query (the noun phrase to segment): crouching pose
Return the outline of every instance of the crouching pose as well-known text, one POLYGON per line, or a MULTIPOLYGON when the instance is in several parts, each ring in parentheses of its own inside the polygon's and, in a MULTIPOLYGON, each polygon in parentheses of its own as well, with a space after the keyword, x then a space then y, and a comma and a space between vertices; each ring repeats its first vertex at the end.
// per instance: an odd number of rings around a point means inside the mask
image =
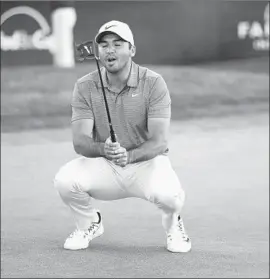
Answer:
POLYGON ((162 76, 144 67, 138 65, 132 61, 136 51, 132 32, 127 24, 117 21, 111 21, 102 26, 95 38, 97 44, 102 65, 101 73, 113 125, 117 138, 117 142, 112 142, 110 138, 101 84, 97 71, 92 72, 81 78, 75 83, 71 105, 72 109, 72 132, 74 149, 81 156, 61 167, 54 180, 54 184, 63 201, 71 210, 76 222, 76 229, 65 241, 64 248, 74 250, 87 248, 93 239, 103 234, 104 230, 100 212, 92 206, 92 199, 105 200, 114 200, 133 197, 144 199, 157 205, 162 214, 162 222, 167 238, 167 249, 172 252, 188 252, 191 248, 191 242, 184 228, 183 221, 180 214, 185 200, 185 195, 178 178, 171 165, 168 155, 168 136, 171 114, 171 98, 165 82, 162 76))

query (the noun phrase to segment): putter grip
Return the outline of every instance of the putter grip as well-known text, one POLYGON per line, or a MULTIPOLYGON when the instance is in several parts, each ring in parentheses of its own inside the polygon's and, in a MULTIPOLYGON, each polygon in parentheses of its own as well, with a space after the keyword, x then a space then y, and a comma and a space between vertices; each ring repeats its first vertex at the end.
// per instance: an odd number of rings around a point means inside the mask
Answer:
POLYGON ((116 138, 115 134, 113 130, 110 131, 111 136, 111 140, 112 142, 116 142, 116 138))

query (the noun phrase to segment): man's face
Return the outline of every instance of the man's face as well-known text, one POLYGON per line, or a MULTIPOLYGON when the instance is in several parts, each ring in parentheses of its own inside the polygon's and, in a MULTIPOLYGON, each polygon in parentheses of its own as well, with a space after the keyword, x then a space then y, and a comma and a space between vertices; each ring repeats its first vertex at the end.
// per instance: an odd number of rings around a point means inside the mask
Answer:
POLYGON ((131 58, 135 54, 135 50, 134 47, 130 47, 129 43, 125 41, 124 41, 117 35, 112 33, 108 33, 110 34, 107 34, 102 37, 98 46, 99 50, 99 54, 101 62, 107 70, 107 71, 112 73, 116 73, 122 70, 127 65, 131 58))

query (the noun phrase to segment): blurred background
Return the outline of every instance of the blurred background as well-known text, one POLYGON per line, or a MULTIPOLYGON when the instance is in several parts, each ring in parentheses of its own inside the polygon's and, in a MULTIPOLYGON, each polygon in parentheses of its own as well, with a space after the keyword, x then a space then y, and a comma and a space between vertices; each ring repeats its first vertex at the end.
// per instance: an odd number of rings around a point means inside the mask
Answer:
POLYGON ((242 114, 247 112, 268 111, 269 91, 269 1, 232 1, 190 0, 188 1, 1 1, 1 109, 2 131, 8 131, 37 128, 56 127, 67 127, 70 123, 70 98, 74 83, 77 78, 95 69, 95 64, 91 62, 78 63, 75 57, 74 44, 93 39, 102 24, 111 20, 119 20, 128 23, 133 31, 137 50, 134 62, 147 66, 163 75, 169 87, 173 101, 173 119, 180 120, 192 117, 215 116, 234 113, 242 114))

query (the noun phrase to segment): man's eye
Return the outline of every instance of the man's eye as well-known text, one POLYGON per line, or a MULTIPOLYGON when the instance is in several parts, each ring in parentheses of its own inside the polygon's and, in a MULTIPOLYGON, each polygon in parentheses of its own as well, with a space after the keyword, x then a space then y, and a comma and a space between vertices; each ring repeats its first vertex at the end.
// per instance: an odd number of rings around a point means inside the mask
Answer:
POLYGON ((119 47, 123 44, 120 43, 115 44, 116 47, 119 47))

